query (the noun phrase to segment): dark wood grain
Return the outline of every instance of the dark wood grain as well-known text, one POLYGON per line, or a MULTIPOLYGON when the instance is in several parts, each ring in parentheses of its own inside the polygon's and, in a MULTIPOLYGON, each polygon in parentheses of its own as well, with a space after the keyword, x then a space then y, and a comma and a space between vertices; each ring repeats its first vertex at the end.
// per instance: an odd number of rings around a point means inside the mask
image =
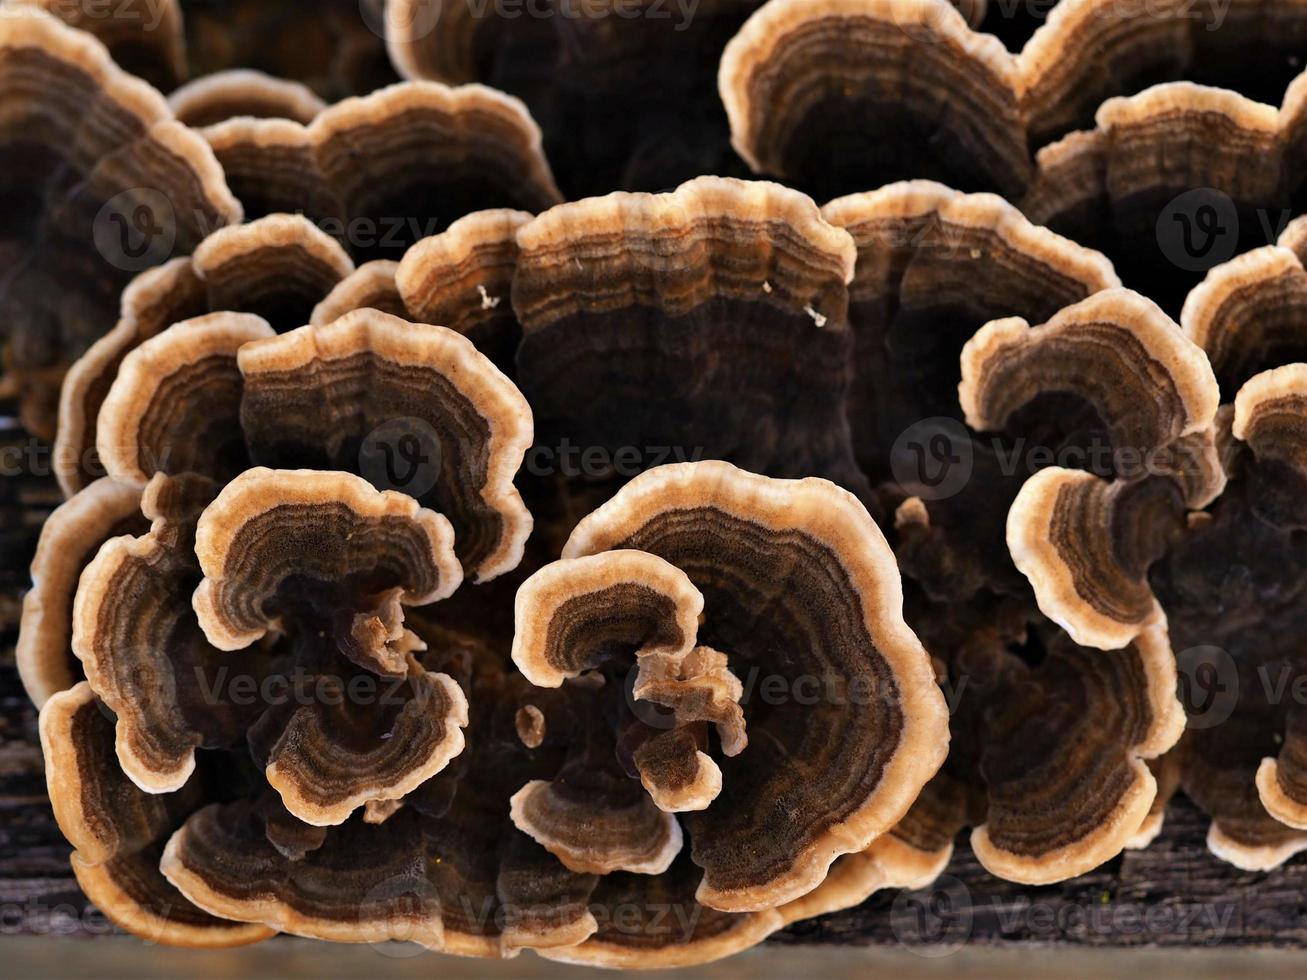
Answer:
MULTIPOLYGON (((1163 833, 1149 849, 1123 855, 1093 873, 1055 887, 1027 888, 996 880, 980 869, 962 837, 947 873, 933 888, 920 892, 879 894, 858 908, 794 926, 772 941, 781 944, 906 945, 918 946, 1074 944, 1095 947, 1173 947, 1300 946, 1307 942, 1307 860, 1298 860, 1270 874, 1243 873, 1214 859, 1205 849, 1206 819, 1182 797, 1172 804, 1163 833)), ((40 523, 59 497, 50 479, 6 472, 0 484, 0 935, 104 935, 111 929, 79 892, 67 862, 69 850, 58 829, 46 799, 34 710, 23 694, 13 662, 19 604, 40 523)), ((25 436, 12 428, 0 430, 0 446, 24 445, 25 436)))

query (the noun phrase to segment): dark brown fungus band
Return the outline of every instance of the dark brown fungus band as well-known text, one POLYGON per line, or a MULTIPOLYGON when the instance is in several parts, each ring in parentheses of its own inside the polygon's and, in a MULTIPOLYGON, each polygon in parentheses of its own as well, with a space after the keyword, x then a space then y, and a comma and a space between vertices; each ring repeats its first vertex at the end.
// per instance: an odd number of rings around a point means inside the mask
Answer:
POLYGON ((183 16, 179 0, 116 0, 111 7, 90 3, 71 3, 66 0, 3 0, 2 6, 13 8, 30 7, 48 12, 70 26, 89 32, 105 45, 116 64, 131 74, 144 80, 164 92, 170 91, 186 77, 188 69, 183 30, 183 16))
POLYGON ((852 458, 843 403, 849 380, 848 292, 856 253, 849 234, 826 223, 808 198, 775 184, 703 176, 666 195, 618 194, 554 208, 521 229, 512 304, 523 331, 516 377, 536 414, 540 443, 558 447, 564 439, 602 455, 612 469, 631 464, 625 455, 635 450, 640 468, 649 466, 644 454, 661 450, 682 459, 723 458, 755 472, 788 478, 816 474, 859 492, 866 485, 852 458))
POLYGON ((411 475, 402 470, 388 481, 410 476, 402 488, 448 517, 454 527, 458 557, 469 577, 485 582, 518 566, 533 522, 513 482, 533 435, 532 410, 522 395, 468 339, 447 328, 412 323, 372 309, 362 309, 326 325, 308 327, 243 348, 238 359, 245 383, 240 410, 243 430, 255 464, 362 471, 371 478, 386 475, 405 439, 416 441, 426 458, 411 475))
MULTIPOLYGON (((337 242, 301 216, 273 215, 255 222, 216 231, 202 242, 193 258, 175 260, 136 276, 123 293, 118 323, 71 367, 61 393, 59 426, 54 455, 55 472, 66 494, 74 493, 105 470, 96 452, 99 413, 128 354, 175 324, 214 312, 250 313, 266 318, 274 329, 283 331, 304 325, 318 302, 354 271, 353 264, 337 242)), ((194 443, 173 448, 185 454, 205 448, 194 443)))
POLYGON ((863 850, 898 821, 943 760, 947 746, 946 713, 927 655, 902 618, 902 590, 893 556, 875 524, 854 497, 823 480, 781 481, 746 473, 726 463, 709 461, 660 467, 636 478, 609 503, 581 522, 564 550, 564 560, 626 549, 656 555, 683 571, 705 599, 697 641, 728 652, 733 670, 755 670, 787 680, 786 686, 816 682, 827 695, 773 698, 777 703, 745 704, 750 750, 721 761, 722 792, 707 809, 682 816, 694 863, 705 871, 696 897, 707 906, 733 912, 771 908, 816 889, 838 856, 863 850), (765 850, 759 848, 758 814, 769 814, 765 850))
POLYGON ((395 81, 395 75, 388 62, 382 37, 383 0, 320 0, 312 4, 271 4, 261 0, 184 0, 186 39, 193 75, 198 78, 233 69, 249 68, 305 84, 328 101, 363 94, 395 81))
POLYGON ((1020 487, 1007 518, 1007 542, 1015 565, 1030 581, 1042 611, 1084 646, 1120 649, 1162 613, 1147 581, 1148 569, 1183 530, 1187 511, 1203 509, 1225 486, 1213 439, 1220 393, 1205 354, 1153 303, 1126 289, 1105 290, 1064 310, 1037 329, 1019 318, 994 321, 982 329, 964 348, 959 399, 971 427, 979 431, 1018 433, 1032 427, 1051 445, 1101 446, 1100 460, 1085 454, 1085 469, 1049 466, 1020 487), (1061 438, 1048 419, 1061 407, 1061 438))
POLYGON ((975 32, 947 0, 773 0, 755 14, 728 45, 722 59, 718 87, 729 118, 734 147, 755 172, 785 180, 823 200, 912 177, 936 179, 964 191, 996 191, 1015 201, 1027 189, 1033 170, 1020 103, 1018 62, 995 36, 975 32))
POLYGON ((578 198, 617 190, 652 191, 674 186, 701 173, 730 173, 733 164, 727 122, 713 85, 717 62, 727 41, 764 0, 702 0, 689 9, 655 0, 601 0, 584 4, 553 4, 545 17, 518 16, 519 11, 504 3, 469 4, 434 3, 429 0, 388 0, 386 33, 392 62, 404 77, 456 84, 482 82, 523 98, 544 127, 547 151, 569 196, 578 198))
POLYGON ((19 673, 28 696, 39 708, 54 694, 72 687, 80 677, 81 665, 73 654, 71 622, 74 599, 82 572, 105 542, 122 534, 140 534, 149 528, 140 512, 141 492, 139 485, 120 483, 107 478, 95 482, 52 513, 43 526, 31 570, 32 587, 24 597, 20 630, 15 656, 19 673))
POLYGON ((198 78, 172 92, 169 97, 169 106, 180 121, 195 128, 210 126, 235 117, 283 118, 307 125, 326 107, 326 103, 301 83, 276 78, 252 69, 233 69, 198 78))
POLYGON ((37 435, 53 436, 58 383, 67 367, 114 322, 121 290, 134 273, 191 250, 213 229, 241 219, 241 207, 228 189, 210 147, 174 119, 160 93, 120 69, 97 39, 29 6, 19 6, 0 17, 0 85, 6 93, 6 110, 0 125, 0 198, 5 202, 0 237, 0 265, 6 269, 0 297, 5 312, 4 355, 9 385, 22 393, 24 423, 37 435))
POLYGON ((165 840, 204 799, 197 779, 171 794, 155 795, 142 791, 121 772, 114 755, 114 721, 106 707, 98 702, 89 684, 84 682, 51 697, 41 711, 40 729, 49 795, 59 827, 73 847, 72 866, 80 887, 94 904, 117 925, 156 944, 199 948, 220 948, 260 942, 276 932, 263 924, 234 922, 215 917, 192 904, 160 874, 158 863, 165 840))
POLYGON ((307 127, 289 119, 235 118, 203 130, 234 189, 252 216, 281 212, 301 212, 335 233, 358 260, 398 259, 413 242, 444 230, 459 217, 487 208, 508 207, 537 212, 562 201, 541 148, 541 132, 519 100, 478 84, 453 88, 433 82, 408 82, 338 103, 318 114, 307 127))

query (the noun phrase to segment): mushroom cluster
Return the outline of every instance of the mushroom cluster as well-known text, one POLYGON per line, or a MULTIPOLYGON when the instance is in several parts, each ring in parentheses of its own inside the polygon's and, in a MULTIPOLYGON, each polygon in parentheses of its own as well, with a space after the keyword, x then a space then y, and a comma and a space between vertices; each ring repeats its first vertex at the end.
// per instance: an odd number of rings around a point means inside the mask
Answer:
POLYGON ((419 0, 279 4, 246 0, 127 0, 113 19, 50 0, 0 0, 3 398, 18 398, 27 430, 53 441, 51 473, 67 500, 43 522, 15 656, 40 720, 49 794, 81 887, 120 926, 160 943, 211 948, 256 942, 281 932, 340 942, 414 941, 433 950, 634 968, 699 963, 745 949, 792 922, 855 906, 879 889, 927 886, 944 871, 960 833, 993 876, 1034 886, 1073 878, 1158 835, 1169 796, 1181 789, 1211 815, 1210 851, 1244 869, 1270 869, 1307 847, 1307 663, 1298 644, 1307 579, 1307 219, 1289 220, 1304 204, 1307 4, 1249 0, 1208 25, 1187 4, 1060 0, 1046 17, 1008 18, 983 0, 704 0, 692 10, 659 0, 548 1, 533 12, 419 0))

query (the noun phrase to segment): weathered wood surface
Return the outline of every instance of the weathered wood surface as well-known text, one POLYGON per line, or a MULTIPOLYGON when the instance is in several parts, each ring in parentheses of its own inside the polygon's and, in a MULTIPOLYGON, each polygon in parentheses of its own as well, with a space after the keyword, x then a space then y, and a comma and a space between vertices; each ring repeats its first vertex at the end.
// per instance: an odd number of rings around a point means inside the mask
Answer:
MULTIPOLYGON (((1307 943, 1307 858, 1267 875, 1242 873, 1208 855, 1204 843, 1207 822, 1191 804, 1181 798, 1172 805, 1163 834, 1148 850, 1123 855, 1094 873, 1056 887, 1026 888, 993 879, 978 866, 963 839, 945 877, 925 892, 877 895, 859 908, 795 926, 773 941, 787 944, 932 945, 937 953, 962 945, 1070 943, 1091 946, 1297 946, 1307 943)), ((13 662, 19 603, 40 522, 58 498, 51 481, 7 472, 0 479, 0 935, 103 935, 111 929, 81 895, 66 863, 69 849, 56 826, 45 795, 34 710, 24 697, 13 662)), ((24 444, 25 436, 11 429, 0 433, 0 448, 24 444)))

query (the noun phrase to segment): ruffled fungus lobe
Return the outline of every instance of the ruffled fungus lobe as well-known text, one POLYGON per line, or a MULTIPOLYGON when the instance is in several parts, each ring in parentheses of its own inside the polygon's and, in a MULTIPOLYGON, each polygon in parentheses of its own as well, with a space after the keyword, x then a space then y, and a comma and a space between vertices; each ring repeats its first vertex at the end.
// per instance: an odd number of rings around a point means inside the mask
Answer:
POLYGON ((1296 191, 1288 165, 1296 153, 1301 113, 1254 102, 1228 91, 1179 82, 1154 86, 1135 96, 1110 99, 1096 111, 1096 129, 1073 133, 1038 152, 1038 176, 1020 205, 1031 220, 1109 254, 1128 285, 1148 294, 1174 316, 1186 295, 1207 270, 1237 253, 1267 242, 1267 219, 1287 207, 1296 191))
POLYGON ((60 828, 73 847, 72 864, 78 883, 89 899, 117 925, 154 943, 201 948, 221 948, 258 942, 272 936, 276 931, 259 923, 240 923, 218 918, 194 906, 159 873, 158 863, 165 840, 203 799, 198 779, 172 795, 149 795, 130 782, 119 768, 114 755, 114 722, 86 682, 51 697, 41 711, 40 726, 49 795, 60 828))
POLYGON ((375 491, 360 478, 338 473, 292 472, 249 470, 226 487, 200 519, 195 535, 195 553, 204 576, 193 597, 194 612, 208 642, 221 650, 242 650, 288 624, 327 623, 338 654, 375 675, 404 679, 407 695, 397 717, 387 719, 390 737, 374 745, 365 733, 349 729, 362 725, 357 708, 315 707, 293 711, 267 753, 266 776, 292 814, 314 826, 339 824, 366 801, 399 799, 445 767, 463 749, 468 707, 464 693, 448 675, 424 671, 410 655, 425 644, 405 626, 401 606, 430 604, 451 595, 462 582, 462 570, 453 554, 453 530, 448 521, 399 493, 375 491), (319 747, 326 741, 338 754, 328 759, 319 747))
POLYGON ((516 355, 523 333, 512 304, 512 286, 519 259, 518 232, 533 219, 526 211, 494 210, 475 213, 453 223, 443 234, 424 239, 408 250, 395 273, 395 285, 411 318, 420 322, 439 323, 467 337, 507 375, 514 376, 516 355))
POLYGON ((458 557, 469 577, 486 582, 517 566, 533 521, 512 482, 533 437, 532 410, 520 393, 465 337, 445 328, 412 323, 366 308, 324 326, 310 326, 243 348, 238 359, 245 382, 240 417, 252 459, 258 464, 353 470, 371 453, 391 479, 447 517, 454 527, 458 557), (421 461, 394 458, 407 449, 402 441, 428 435, 437 443, 421 447, 430 457, 421 461), (401 430, 374 446, 366 440, 390 421, 399 420, 401 430))
POLYGON ((824 222, 811 200, 777 185, 703 176, 666 195, 618 194, 554 208, 521 229, 512 304, 524 334, 518 357, 518 381, 536 413, 542 445, 557 446, 564 440, 602 455, 609 467, 629 465, 620 454, 662 452, 681 452, 680 459, 723 458, 758 473, 780 476, 818 475, 858 491, 866 485, 851 456, 843 403, 849 377, 848 286, 856 254, 849 234, 824 222))
MULTIPOLYGON (((251 318, 232 315, 243 312, 266 318, 273 329, 288 330, 305 324, 316 304, 355 268, 338 243, 301 216, 273 215, 247 224, 221 229, 204 240, 192 259, 178 259, 138 275, 123 293, 119 321, 70 370, 61 394, 59 431, 54 454, 55 471, 66 494, 74 493, 104 471, 105 463, 96 454, 100 411, 128 357, 140 346, 151 343, 150 350, 135 357, 138 377, 119 385, 119 406, 138 400, 137 381, 147 386, 167 386, 155 373, 167 365, 178 382, 201 352, 187 348, 200 337, 224 331, 237 350, 237 332, 252 338, 251 318), (211 313, 223 313, 201 330, 169 332, 170 326, 211 313), (173 339, 158 339, 167 332, 173 339)), ((179 473, 178 459, 212 451, 212 446, 188 438, 164 445, 159 433, 124 431, 106 434, 111 454, 122 460, 124 478, 144 481, 157 466, 179 473), (142 436, 152 437, 154 456, 143 465, 130 458, 142 436)), ((171 418, 174 429, 187 410, 189 398, 159 406, 157 419, 171 418)), ((197 398, 193 420, 208 425, 202 414, 214 405, 200 406, 197 398)), ((220 432, 220 444, 229 446, 239 431, 220 432)))
MULTIPOLYGON (((1302 767, 1302 709, 1289 690, 1302 675, 1301 654, 1291 638, 1298 627, 1304 569, 1296 532, 1303 528, 1302 490, 1304 433, 1307 429, 1307 365, 1295 362, 1255 374, 1237 391, 1231 423, 1231 490, 1217 503, 1210 521, 1195 529, 1189 549, 1179 553, 1168 572, 1168 609, 1193 643, 1219 644, 1228 667, 1215 694, 1231 717, 1227 724, 1193 732, 1185 755, 1184 788, 1213 816, 1207 844, 1217 855, 1242 868, 1261 870, 1276 866, 1307 846, 1302 767), (1202 606, 1219 575, 1225 616, 1215 616, 1202 606)), ((1243 313, 1255 315, 1269 293, 1255 297, 1243 313)), ((1269 360, 1277 352, 1273 343, 1261 349, 1269 360)))
MULTIPOLYGON (((857 461, 874 483, 901 478, 913 461, 902 458, 902 436, 922 420, 937 417, 960 418, 956 395, 962 346, 985 323, 999 317, 1018 315, 1042 323, 1065 307, 1119 283, 1110 263, 1101 255, 1033 225, 1012 206, 989 194, 964 195, 931 181, 907 181, 830 202, 822 211, 825 219, 851 233, 859 251, 851 289, 849 319, 855 336, 854 373, 847 408, 857 461)), ((908 492, 924 492, 932 488, 907 488, 908 492)))
POLYGON ((891 553, 875 524, 853 497, 823 480, 775 481, 715 461, 662 467, 634 479, 616 498, 580 523, 564 551, 564 560, 626 549, 656 555, 683 571, 704 597, 704 619, 696 639, 728 653, 734 666, 785 679, 785 685, 827 685, 826 695, 805 693, 747 711, 751 750, 721 762, 722 794, 705 810, 682 817, 695 861, 705 872, 696 897, 708 907, 737 911, 770 908, 815 889, 839 855, 862 850, 897 822, 943 759, 947 741, 945 708, 926 655, 901 618, 901 586, 891 553), (760 851, 755 816, 768 812, 767 852, 760 851), (786 650, 785 663, 774 662, 775 650, 786 650))
POLYGON ((112 5, 71 2, 67 0, 4 0, 4 7, 31 7, 48 12, 72 27, 89 32, 105 45, 115 63, 129 73, 166 92, 178 85, 188 73, 183 26, 183 17, 178 0, 116 0, 112 5))
POLYGON ((1034 145, 1043 145, 1075 129, 1092 127, 1095 109, 1110 97, 1130 94, 1157 82, 1184 80, 1230 89, 1268 103, 1279 103, 1292 79, 1302 70, 1303 35, 1307 30, 1307 7, 1297 1, 1255 0, 1221 9, 1202 10, 1179 0, 1142 4, 1121 4, 1106 0, 1062 0, 1054 5, 1044 26, 1033 35, 1018 56, 1024 88, 1023 105, 1034 145))
POLYGON ((319 113, 307 127, 289 119, 234 118, 203 130, 235 191, 251 215, 300 211, 334 232, 357 259, 398 259, 411 243, 444 230, 457 218, 486 208, 509 207, 537 212, 562 200, 542 151, 540 131, 520 101, 478 84, 452 88, 432 82, 399 83, 361 98, 347 99, 319 113))
POLYGON ((702 173, 734 174, 727 122, 714 87, 715 66, 727 41, 764 0, 701 0, 690 8, 653 0, 604 0, 583 4, 556 4, 542 8, 543 16, 523 16, 501 4, 434 3, 430 0, 388 0, 386 31, 391 60, 403 77, 459 84, 479 81, 523 98, 544 127, 548 153, 570 198, 578 198, 617 190, 650 191, 671 187, 702 173))
POLYGON ((209 146, 174 119, 158 92, 118 68, 98 40, 26 6, 9 10, 0 21, 0 86, 6 93, 6 109, 0 129, 0 193, 6 220, 0 234, 0 263, 6 270, 0 301, 5 311, 6 369, 23 395, 23 420, 37 435, 53 435, 56 386, 64 371, 114 320, 119 293, 132 274, 180 253, 189 253, 210 230, 241 219, 241 207, 229 191, 209 146))
POLYGON ((1050 392, 1091 407, 1088 429, 1100 428, 1112 455, 1107 474, 1118 481, 1111 484, 1090 470, 1044 468, 1021 488, 1007 518, 1007 540, 1015 565, 1030 581, 1042 611, 1083 645, 1113 650, 1129 643, 1144 626, 1162 617, 1147 580, 1148 568, 1181 530, 1186 511, 1205 508, 1225 485, 1212 440, 1220 392, 1205 355, 1151 302, 1125 289, 1102 290, 1034 329, 1022 319, 996 320, 980 331, 964 348, 959 398, 969 425, 979 431, 1001 431, 1050 392))
POLYGON ((249 314, 219 313, 177 323, 126 355, 97 417, 97 451, 105 470, 121 480, 144 484, 156 473, 197 473, 216 479, 227 479, 243 469, 245 450, 239 426, 242 377, 237 365, 237 353, 246 343, 276 336, 266 320, 249 314))
POLYGON ((172 92, 168 101, 173 112, 179 120, 192 127, 206 127, 237 117, 284 118, 306 125, 327 107, 325 103, 303 84, 273 77, 264 73, 248 69, 234 69, 198 78, 172 92))
POLYGON ((1295 232, 1307 226, 1307 222, 1295 221, 1287 228, 1277 244, 1254 249, 1212 269, 1186 299, 1180 320, 1187 335, 1207 353, 1225 402, 1232 402, 1243 385, 1265 367, 1307 361, 1307 339, 1300 327, 1302 311, 1307 311, 1307 272, 1292 247, 1295 232))
MULTIPOLYGON (((526 678, 540 687, 555 688, 585 675, 587 682, 566 691, 567 696, 585 699, 599 676, 606 679, 597 689, 624 690, 626 682, 617 675, 597 673, 635 659, 629 709, 633 718, 607 739, 609 760, 628 753, 627 773, 616 772, 593 743, 578 751, 553 781, 536 780, 523 787, 511 800, 513 823, 578 873, 607 874, 616 871, 650 874, 665 873, 683 846, 682 828, 669 813, 705 810, 722 790, 722 770, 708 753, 708 723, 716 726, 723 756, 738 756, 748 741, 739 702, 744 688, 729 670, 724 654, 694 645, 704 598, 680 569, 653 555, 635 551, 616 551, 553 563, 533 575, 517 592, 513 659, 526 678)), ((587 740, 604 739, 598 724, 587 731, 587 740)))
POLYGON ((1164 626, 1149 626, 1122 650, 1102 651, 1078 647, 1064 635, 1047 630, 1048 659, 1021 684, 1017 670, 994 710, 980 764, 988 785, 985 822, 971 832, 972 849, 988 871, 1006 879, 1031 884, 1048 884, 1087 872, 1118 854, 1138 833, 1150 816, 1158 785, 1145 760, 1157 758, 1174 747, 1184 730, 1184 712, 1176 697, 1176 667, 1164 626))
POLYGON ((964 191, 993 190, 1015 200, 1023 193, 1033 172, 1020 105, 1020 78, 1016 60, 995 36, 975 32, 947 0, 773 0, 755 14, 728 45, 721 61, 719 89, 730 120, 733 146, 756 172, 782 178, 823 200, 910 177, 937 179, 964 191))
POLYGON ((25 690, 37 707, 43 706, 50 697, 75 685, 82 670, 72 651, 71 619, 73 603, 81 574, 103 543, 120 535, 141 533, 148 528, 140 512, 141 490, 137 485, 116 482, 106 478, 94 483, 52 513, 43 527, 32 566, 32 587, 24 598, 16 661, 25 690))

